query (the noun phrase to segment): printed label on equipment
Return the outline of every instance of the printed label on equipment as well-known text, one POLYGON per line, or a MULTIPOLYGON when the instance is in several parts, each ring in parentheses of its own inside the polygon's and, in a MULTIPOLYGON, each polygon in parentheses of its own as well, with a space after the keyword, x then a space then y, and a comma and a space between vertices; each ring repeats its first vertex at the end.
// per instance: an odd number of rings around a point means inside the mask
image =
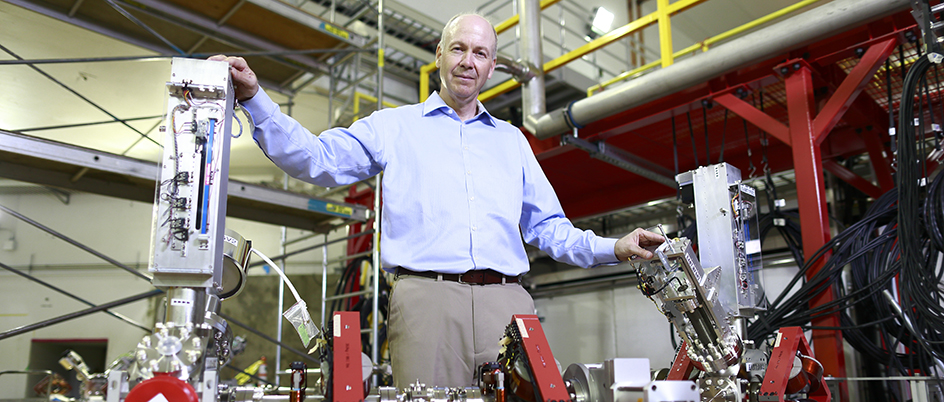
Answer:
POLYGON ((746 254, 750 255, 761 252, 761 244, 760 240, 750 240, 745 243, 745 250, 746 254))
POLYGON ((741 184, 739 187, 741 192, 749 195, 753 197, 755 196, 755 189, 752 187, 745 185, 741 184))
POLYGON ((226 235, 225 234, 223 238, 224 240, 224 241, 233 245, 234 246, 238 246, 238 241, 234 238, 226 235))
POLYGON ((340 337, 341 335, 341 316, 336 314, 333 318, 334 330, 334 337, 340 337))
POLYGON ((782 337, 782 333, 778 333, 777 336, 775 343, 775 348, 780 346, 781 339, 782 337))
POLYGON ((526 327, 522 319, 518 318, 516 318, 516 323, 517 325, 522 338, 529 338, 529 335, 526 327))
POLYGON ((172 299, 171 302, 171 306, 189 306, 193 305, 191 300, 181 299, 172 299))

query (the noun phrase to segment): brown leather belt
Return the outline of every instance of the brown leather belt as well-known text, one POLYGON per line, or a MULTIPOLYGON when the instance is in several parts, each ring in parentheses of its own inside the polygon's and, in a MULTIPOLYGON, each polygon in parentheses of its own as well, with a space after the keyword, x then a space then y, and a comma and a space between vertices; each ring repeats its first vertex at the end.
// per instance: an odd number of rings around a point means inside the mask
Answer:
POLYGON ((475 270, 460 274, 446 274, 430 271, 414 271, 400 267, 396 267, 396 276, 417 276, 440 280, 479 285, 511 283, 519 283, 519 276, 507 276, 491 269, 483 270, 475 270))

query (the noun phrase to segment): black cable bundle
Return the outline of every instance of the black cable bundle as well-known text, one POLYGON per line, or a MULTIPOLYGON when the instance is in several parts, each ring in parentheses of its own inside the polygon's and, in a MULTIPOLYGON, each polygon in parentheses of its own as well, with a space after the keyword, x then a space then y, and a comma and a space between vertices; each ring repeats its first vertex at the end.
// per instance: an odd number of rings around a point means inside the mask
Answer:
MULTIPOLYGON (((905 77, 899 114, 897 142, 898 158, 897 187, 875 200, 862 219, 841 232, 814 254, 798 258, 800 271, 787 286, 787 290, 798 287, 790 296, 786 291, 769 305, 769 310, 760 313, 748 328, 748 338, 761 342, 782 326, 801 326, 807 329, 841 330, 845 339, 861 354, 870 368, 882 367, 882 375, 933 374, 944 353, 944 245, 944 175, 937 175, 930 183, 925 164, 925 114, 934 113, 930 98, 919 93, 928 70, 934 65, 928 57, 920 57, 905 77), (813 327, 810 320, 836 313, 840 318, 839 327, 813 327), (809 308, 811 300, 830 288, 835 295, 834 300, 815 308, 809 308), (819 272, 807 279, 808 272, 828 255, 819 272), (894 304, 885 296, 885 291, 898 296, 894 304), (915 102, 929 102, 915 114, 915 102), (844 271, 848 272, 847 280, 842 277, 844 271)), ((762 237, 771 229, 768 221, 781 217, 792 223, 795 214, 775 211, 765 216, 761 225, 762 237)), ((798 228, 786 224, 783 233, 789 244, 800 244, 798 228)))

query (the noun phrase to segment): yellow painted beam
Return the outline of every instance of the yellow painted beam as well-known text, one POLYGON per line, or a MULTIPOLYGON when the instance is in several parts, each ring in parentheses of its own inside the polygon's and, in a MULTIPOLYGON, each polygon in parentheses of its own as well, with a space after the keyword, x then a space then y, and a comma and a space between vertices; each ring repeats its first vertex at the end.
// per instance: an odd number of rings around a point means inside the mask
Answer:
POLYGON ((657 21, 656 13, 651 13, 628 24, 613 30, 606 34, 544 64, 544 72, 548 73, 568 63, 585 55, 608 45, 634 32, 653 24, 657 21))
POLYGON ((420 88, 419 99, 420 103, 424 102, 428 97, 430 92, 429 85, 430 75, 432 72, 437 70, 437 68, 434 62, 428 64, 421 67, 420 72, 420 88))
MULTIPOLYGON (((498 34, 500 34, 514 26, 518 24, 520 18, 518 14, 515 15, 504 21, 495 26, 495 29, 498 34)), ((560 1, 561 0, 543 0, 539 3, 540 5, 540 9, 543 10, 548 7, 560 1)))
POLYGON ((671 15, 668 10, 669 6, 669 0, 657 0, 657 9, 659 32, 661 63, 663 68, 670 66, 674 62, 671 26, 670 19, 671 15))
POLYGON ((515 79, 510 79, 482 93, 478 96, 478 100, 484 103, 493 98, 504 93, 514 89, 521 85, 515 79))
MULTIPOLYGON (((353 105, 353 114, 354 116, 353 121, 357 121, 359 118, 359 105, 361 100, 366 100, 366 101, 375 103, 377 102, 377 98, 373 96, 359 92, 355 92, 354 96, 353 105)), ((382 104, 387 107, 395 108, 397 105, 383 100, 382 104)))

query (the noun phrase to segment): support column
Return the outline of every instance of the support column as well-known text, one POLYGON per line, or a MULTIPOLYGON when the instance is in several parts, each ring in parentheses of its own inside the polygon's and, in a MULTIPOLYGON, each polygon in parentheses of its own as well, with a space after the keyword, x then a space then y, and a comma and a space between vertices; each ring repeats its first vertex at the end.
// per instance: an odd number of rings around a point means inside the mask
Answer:
MULTIPOLYGON (((830 236, 821 154, 814 125, 815 107, 811 70, 807 64, 801 60, 794 60, 783 66, 787 69, 785 80, 789 121, 789 127, 797 185, 797 193, 804 254, 808 258, 828 241, 830 236)), ((813 341, 816 358, 823 364, 826 376, 845 377, 846 373, 841 332, 830 330, 813 330, 813 341)), ((838 313, 812 320, 812 326, 839 327, 840 323, 838 313)), ((810 307, 815 308, 835 299, 834 292, 829 288, 812 300, 810 307)), ((828 255, 807 272, 807 279, 816 274, 822 267, 828 255)), ((840 400, 844 401, 848 400, 848 390, 844 383, 840 383, 840 400)))

